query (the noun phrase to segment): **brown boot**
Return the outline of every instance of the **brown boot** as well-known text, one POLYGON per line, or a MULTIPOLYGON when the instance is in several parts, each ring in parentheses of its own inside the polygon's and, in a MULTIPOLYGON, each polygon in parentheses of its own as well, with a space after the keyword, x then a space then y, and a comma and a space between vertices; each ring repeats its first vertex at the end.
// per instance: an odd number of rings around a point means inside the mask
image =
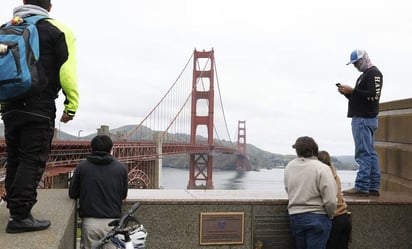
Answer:
POLYGON ((346 190, 342 191, 342 194, 345 195, 350 196, 348 195, 355 196, 369 196, 369 192, 365 192, 359 191, 355 188, 353 188, 346 190))

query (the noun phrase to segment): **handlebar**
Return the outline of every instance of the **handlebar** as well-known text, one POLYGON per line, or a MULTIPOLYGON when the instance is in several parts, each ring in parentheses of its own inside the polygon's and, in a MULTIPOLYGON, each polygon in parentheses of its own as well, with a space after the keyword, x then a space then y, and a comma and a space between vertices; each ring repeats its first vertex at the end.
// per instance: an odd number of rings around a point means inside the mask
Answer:
POLYGON ((93 247, 93 249, 100 249, 105 244, 112 238, 116 235, 118 234, 122 234, 124 235, 128 234, 130 230, 134 229, 139 226, 140 226, 140 224, 130 227, 126 227, 128 222, 128 221, 132 219, 138 223, 139 223, 135 217, 133 215, 140 206, 140 202, 137 202, 131 206, 127 212, 126 215, 122 216, 117 225, 114 226, 111 231, 106 234, 98 243, 98 244, 93 247))
POLYGON ((117 227, 122 228, 124 228, 127 224, 127 223, 134 213, 140 207, 140 203, 138 202, 131 206, 127 212, 128 213, 121 218, 117 227))

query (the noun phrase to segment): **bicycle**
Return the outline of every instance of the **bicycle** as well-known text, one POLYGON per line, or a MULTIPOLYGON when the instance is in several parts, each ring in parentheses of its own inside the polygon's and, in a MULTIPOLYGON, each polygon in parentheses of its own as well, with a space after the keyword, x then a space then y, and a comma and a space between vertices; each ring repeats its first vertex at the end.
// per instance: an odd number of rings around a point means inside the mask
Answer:
POLYGON ((130 208, 124 216, 109 223, 109 226, 114 226, 92 249, 103 249, 106 244, 109 243, 113 244, 116 248, 131 249, 145 249, 146 239, 148 234, 146 230, 133 214, 140 207, 140 203, 137 202, 130 208), (128 226, 129 222, 136 223, 136 225, 128 226))

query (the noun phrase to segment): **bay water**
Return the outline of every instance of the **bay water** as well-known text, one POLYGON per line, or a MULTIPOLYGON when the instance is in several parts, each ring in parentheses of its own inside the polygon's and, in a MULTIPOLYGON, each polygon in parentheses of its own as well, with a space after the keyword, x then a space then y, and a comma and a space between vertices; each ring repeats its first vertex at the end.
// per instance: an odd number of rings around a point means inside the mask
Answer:
MULTIPOLYGON (((284 192, 283 176, 284 172, 284 168, 276 168, 272 169, 261 169, 258 171, 234 171, 214 169, 212 178, 213 180, 214 189, 223 190, 266 190, 278 192, 284 192)), ((161 185, 163 189, 186 189, 189 181, 189 169, 179 169, 167 167, 163 167, 161 185)), ((354 187, 355 180, 357 171, 342 170, 338 170, 337 173, 341 180, 341 185, 342 189, 346 189, 354 187)))

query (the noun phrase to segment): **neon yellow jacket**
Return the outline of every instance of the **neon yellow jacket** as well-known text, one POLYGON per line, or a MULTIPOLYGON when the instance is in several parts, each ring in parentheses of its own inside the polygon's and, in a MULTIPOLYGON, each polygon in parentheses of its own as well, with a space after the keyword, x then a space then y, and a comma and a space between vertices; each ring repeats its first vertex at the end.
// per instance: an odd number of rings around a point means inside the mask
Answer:
POLYGON ((49 22, 59 29, 64 33, 68 52, 68 56, 66 61, 61 65, 59 74, 60 83, 64 96, 65 94, 66 99, 64 103, 65 106, 64 110, 68 115, 73 116, 76 112, 78 107, 79 101, 79 95, 77 83, 77 65, 75 37, 74 33, 65 25, 58 21, 53 19, 48 19, 48 23, 49 22))

